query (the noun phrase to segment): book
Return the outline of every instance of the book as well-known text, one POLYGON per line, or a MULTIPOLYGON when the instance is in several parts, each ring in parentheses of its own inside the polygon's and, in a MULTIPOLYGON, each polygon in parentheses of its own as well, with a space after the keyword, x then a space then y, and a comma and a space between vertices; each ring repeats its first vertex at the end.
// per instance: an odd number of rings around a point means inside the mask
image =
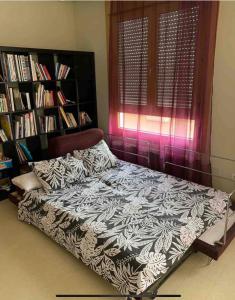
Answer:
POLYGON ((8 139, 9 140, 13 140, 13 135, 11 127, 10 116, 8 115, 1 115, 0 118, 0 127, 4 130, 5 134, 8 139))
POLYGON ((5 94, 0 94, 0 112, 7 112, 9 111, 7 103, 7 99, 5 94))
POLYGON ((47 66, 34 61, 32 56, 31 54, 29 58, 30 62, 32 75, 33 81, 44 80, 50 80, 52 79, 47 67, 47 66))
POLYGON ((28 92, 21 92, 21 97, 23 104, 26 109, 31 110, 31 106, 30 93, 28 92))
POLYGON ((59 110, 63 119, 65 122, 65 123, 69 129, 71 127, 71 123, 70 123, 64 110, 62 107, 59 107, 59 110))
POLYGON ((18 88, 9 88, 8 91, 9 98, 10 100, 11 110, 14 111, 19 111, 27 109, 30 110, 31 108, 31 104, 30 93, 28 92, 20 92, 18 88))
POLYGON ((17 81, 30 81, 31 79, 30 69, 29 64, 29 57, 26 55, 9 54, 3 53, 3 62, 4 68, 7 78, 8 81, 16 82, 17 81))
POLYGON ((16 149, 20 164, 24 164, 28 161, 27 157, 22 149, 19 144, 20 143, 16 143, 16 149))
POLYGON ((62 106, 66 104, 67 102, 67 100, 64 94, 60 89, 58 92, 57 90, 57 97, 58 101, 62 106))
POLYGON ((35 120, 35 116, 34 111, 29 113, 14 116, 14 127, 15 139, 20 139, 36 135, 37 133, 37 129, 35 120))
POLYGON ((15 111, 14 97, 13 93, 13 90, 14 89, 10 88, 6 91, 8 91, 8 95, 10 100, 11 111, 15 111))
POLYGON ((40 117, 39 121, 40 125, 40 129, 42 133, 46 133, 51 132, 57 130, 57 126, 56 117, 55 115, 47 115, 49 116, 44 116, 40 117))
POLYGON ((40 84, 39 84, 37 88, 36 95, 36 106, 37 108, 44 107, 51 107, 55 106, 55 98, 54 91, 45 90, 45 89, 44 85, 40 84))
POLYGON ((4 130, 2 129, 0 129, 0 140, 1 142, 5 142, 9 140, 8 139, 6 135, 4 130))
POLYGON ((72 126, 70 127, 77 127, 78 126, 73 114, 71 113, 66 113, 68 120, 69 118, 70 123, 72 126))
POLYGON ((24 110, 25 108, 22 101, 21 95, 18 88, 12 88, 13 96, 15 107, 16 110, 24 110))
POLYGON ((67 77, 71 69, 69 66, 62 64, 61 64, 57 62, 56 64, 55 73, 55 78, 59 80, 63 79, 67 79, 67 77))
POLYGON ((84 126, 89 124, 92 123, 92 120, 89 116, 85 111, 83 111, 79 113, 79 122, 80 126, 84 126))
POLYGON ((27 161, 33 161, 33 158, 31 153, 26 145, 22 143, 18 143, 20 147, 24 153, 27 159, 27 161))
POLYGON ((51 80, 51 77, 46 66, 44 65, 42 65, 43 71, 45 76, 44 76, 47 80, 51 80))
POLYGON ((33 60, 33 57, 31 53, 29 56, 29 57, 31 69, 32 79, 33 81, 37 81, 37 76, 35 64, 33 60))

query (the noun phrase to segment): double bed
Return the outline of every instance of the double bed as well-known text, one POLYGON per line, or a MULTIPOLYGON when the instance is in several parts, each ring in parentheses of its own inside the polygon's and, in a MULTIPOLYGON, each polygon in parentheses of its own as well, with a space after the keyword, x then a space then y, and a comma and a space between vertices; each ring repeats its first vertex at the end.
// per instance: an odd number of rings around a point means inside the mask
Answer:
MULTIPOLYGON (((123 294, 140 295, 154 284, 158 284, 185 256, 193 243, 203 232, 212 226, 224 216, 229 198, 226 193, 187 181, 137 165, 118 160, 117 166, 88 177, 83 182, 47 195, 42 188, 25 193, 23 200, 19 204, 18 213, 19 219, 35 226, 82 261, 93 270, 109 282, 123 294)), ((94 129, 85 132, 54 138, 49 145, 50 155, 54 157, 71 152, 75 149, 83 149, 95 145, 103 138, 102 130, 94 129)))

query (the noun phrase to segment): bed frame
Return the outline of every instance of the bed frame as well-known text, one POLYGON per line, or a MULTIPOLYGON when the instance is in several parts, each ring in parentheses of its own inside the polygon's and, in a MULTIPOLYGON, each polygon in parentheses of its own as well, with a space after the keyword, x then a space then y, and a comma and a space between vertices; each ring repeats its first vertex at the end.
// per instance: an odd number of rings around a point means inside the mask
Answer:
MULTIPOLYGON (((105 138, 103 130, 96 128, 88 129, 88 130, 64 136, 60 136, 52 138, 48 141, 48 152, 49 158, 53 158, 65 155, 69 153, 73 152, 73 150, 79 150, 88 148, 95 145, 101 140, 105 138)), ((162 278, 156 282, 151 285, 146 291, 149 297, 153 299, 158 295, 158 289, 161 285, 173 271, 181 265, 184 261, 191 253, 196 251, 200 251, 207 255, 216 260, 222 253, 226 248, 235 236, 235 223, 227 233, 227 221, 225 227, 225 237, 214 246, 209 245, 203 242, 198 239, 194 242, 193 246, 188 250, 178 263, 174 264, 162 278), (149 295, 149 291, 152 291, 150 297, 149 295)), ((147 295, 144 293, 137 296, 133 295, 136 299, 141 299, 147 295)), ((122 152, 122 150, 114 149, 110 146, 111 150, 116 150, 122 152)), ((149 163, 149 157, 142 156, 142 158, 146 158, 149 163)), ((133 155, 137 155, 139 154, 131 153, 133 155)), ((227 210, 230 206, 228 205, 227 210)), ((231 193, 230 197, 233 195, 231 193)))

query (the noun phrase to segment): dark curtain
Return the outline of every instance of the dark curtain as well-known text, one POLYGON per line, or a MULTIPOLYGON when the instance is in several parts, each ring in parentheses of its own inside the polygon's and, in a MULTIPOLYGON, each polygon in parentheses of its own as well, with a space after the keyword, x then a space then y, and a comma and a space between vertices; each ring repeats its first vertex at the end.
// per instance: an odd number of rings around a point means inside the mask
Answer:
POLYGON ((137 163, 147 165, 154 169, 163 170, 177 176, 205 184, 210 184, 210 176, 187 169, 187 168, 210 172, 211 107, 213 68, 218 8, 218 2, 191 2, 187 1, 177 2, 148 2, 131 2, 111 1, 110 24, 109 81, 110 85, 109 102, 109 130, 112 147, 120 158, 137 163))

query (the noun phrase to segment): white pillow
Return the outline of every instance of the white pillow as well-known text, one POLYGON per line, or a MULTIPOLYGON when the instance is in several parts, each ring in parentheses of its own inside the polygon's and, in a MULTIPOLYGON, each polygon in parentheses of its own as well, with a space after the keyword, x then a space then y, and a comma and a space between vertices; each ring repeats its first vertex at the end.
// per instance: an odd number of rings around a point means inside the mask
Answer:
POLYGON ((27 192, 31 191, 32 190, 41 188, 42 186, 36 175, 35 176, 34 172, 30 172, 13 178, 12 181, 13 184, 23 190, 27 192))

